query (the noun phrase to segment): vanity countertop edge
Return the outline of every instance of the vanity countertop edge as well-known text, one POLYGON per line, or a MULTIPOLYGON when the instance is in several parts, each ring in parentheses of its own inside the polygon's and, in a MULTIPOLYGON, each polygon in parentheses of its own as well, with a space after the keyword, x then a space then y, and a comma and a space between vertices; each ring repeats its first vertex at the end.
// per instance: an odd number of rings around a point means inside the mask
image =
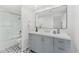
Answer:
POLYGON ((59 34, 46 33, 38 32, 29 32, 29 34, 40 35, 44 36, 57 38, 64 39, 71 40, 71 39, 68 34, 64 32, 59 34))

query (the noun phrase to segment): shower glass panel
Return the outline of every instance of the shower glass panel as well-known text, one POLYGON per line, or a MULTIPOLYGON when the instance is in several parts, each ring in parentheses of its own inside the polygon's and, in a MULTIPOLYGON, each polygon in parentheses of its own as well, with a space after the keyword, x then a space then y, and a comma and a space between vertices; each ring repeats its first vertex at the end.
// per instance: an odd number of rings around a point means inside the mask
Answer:
POLYGON ((19 33, 21 29, 20 25, 21 27, 20 22, 20 16, 8 13, 0 13, 0 42, 2 39, 2 41, 15 38, 21 35, 19 33))

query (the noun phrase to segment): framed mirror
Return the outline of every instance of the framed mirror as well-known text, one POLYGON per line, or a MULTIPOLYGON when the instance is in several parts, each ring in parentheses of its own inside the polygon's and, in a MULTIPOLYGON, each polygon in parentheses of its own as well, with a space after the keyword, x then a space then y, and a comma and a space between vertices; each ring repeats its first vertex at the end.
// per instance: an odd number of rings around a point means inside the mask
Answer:
POLYGON ((35 22, 35 26, 39 28, 50 29, 66 29, 67 27, 67 6, 65 5, 61 6, 53 8, 52 8, 39 12, 36 13, 35 22))

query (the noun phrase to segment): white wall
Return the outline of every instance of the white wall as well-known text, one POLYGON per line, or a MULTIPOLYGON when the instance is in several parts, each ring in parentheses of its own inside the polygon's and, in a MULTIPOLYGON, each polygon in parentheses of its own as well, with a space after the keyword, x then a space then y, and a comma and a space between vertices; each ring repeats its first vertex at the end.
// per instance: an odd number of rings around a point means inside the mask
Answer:
POLYGON ((72 20, 73 22, 72 21, 73 25, 72 23, 73 27, 73 37, 75 45, 76 51, 77 52, 79 52, 79 5, 76 5, 72 7, 73 13, 72 19, 73 18, 72 20))
POLYGON ((67 7, 67 27, 66 31, 67 33, 70 37, 72 41, 71 42, 71 48, 72 52, 76 52, 77 51, 76 48, 74 40, 74 34, 73 30, 74 32, 73 28, 74 22, 73 24, 74 20, 74 11, 73 13, 74 9, 73 6, 69 5, 67 7))
POLYGON ((72 52, 79 52, 79 5, 77 6, 78 5, 73 6, 75 5, 69 5, 68 8, 68 13, 67 11, 68 15, 68 19, 67 17, 68 21, 68 25, 67 32, 71 38, 72 42, 72 52))
MULTIPOLYGON (((29 36, 28 36, 28 33, 29 33, 29 24, 34 24, 32 20, 36 20, 34 19, 34 13, 33 13, 34 11, 33 10, 34 7, 33 6, 29 6, 29 5, 28 6, 22 6, 22 12, 21 15, 22 15, 22 51, 23 51, 28 48, 29 46, 28 46, 28 38, 29 36), (29 22, 31 22, 29 23, 29 22), (30 21, 31 20, 31 21, 30 21)), ((33 25, 31 26, 32 27, 33 25)))

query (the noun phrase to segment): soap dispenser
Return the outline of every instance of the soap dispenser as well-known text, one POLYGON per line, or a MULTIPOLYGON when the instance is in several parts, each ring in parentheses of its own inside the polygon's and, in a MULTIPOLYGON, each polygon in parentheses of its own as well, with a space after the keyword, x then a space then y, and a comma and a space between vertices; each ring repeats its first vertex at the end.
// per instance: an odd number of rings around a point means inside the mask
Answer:
POLYGON ((38 28, 37 26, 35 31, 38 32, 38 28))

